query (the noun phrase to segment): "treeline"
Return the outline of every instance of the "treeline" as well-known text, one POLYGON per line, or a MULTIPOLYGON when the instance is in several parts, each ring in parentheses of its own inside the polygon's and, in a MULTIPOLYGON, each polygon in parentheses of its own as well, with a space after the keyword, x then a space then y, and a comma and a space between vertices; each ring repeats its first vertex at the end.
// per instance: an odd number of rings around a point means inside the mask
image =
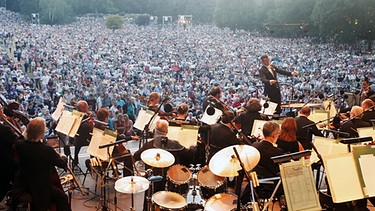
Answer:
POLYGON ((175 21, 178 15, 193 15, 193 23, 214 23, 220 27, 227 27, 233 30, 238 29, 267 31, 274 36, 287 36, 304 35, 315 36, 324 39, 334 39, 341 42, 354 43, 360 40, 374 40, 375 18, 375 0, 257 0, 137 0, 0 0, 2 5, 6 5, 7 9, 21 13, 24 17, 29 18, 31 13, 39 13, 42 24, 62 24, 74 20, 74 17, 90 13, 95 14, 148 14, 152 16, 158 16, 160 22, 163 16, 172 16, 175 21))

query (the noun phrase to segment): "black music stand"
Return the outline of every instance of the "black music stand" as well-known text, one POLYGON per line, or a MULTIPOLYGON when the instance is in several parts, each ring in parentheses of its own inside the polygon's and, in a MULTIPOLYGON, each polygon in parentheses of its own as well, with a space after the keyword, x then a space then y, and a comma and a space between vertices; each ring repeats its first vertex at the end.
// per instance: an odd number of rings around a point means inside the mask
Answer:
POLYGON ((360 137, 352 138, 342 139, 340 142, 340 143, 347 144, 348 150, 348 152, 351 152, 351 144, 358 143, 366 142, 370 142, 373 141, 373 138, 369 136, 365 137, 360 137))

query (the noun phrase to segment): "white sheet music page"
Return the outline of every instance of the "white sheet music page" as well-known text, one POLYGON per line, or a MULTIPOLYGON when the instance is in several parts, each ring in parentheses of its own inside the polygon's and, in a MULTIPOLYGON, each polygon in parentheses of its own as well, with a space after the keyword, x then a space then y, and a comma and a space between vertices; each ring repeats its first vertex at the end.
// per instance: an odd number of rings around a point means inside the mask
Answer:
POLYGON ((64 105, 66 104, 65 100, 61 97, 59 100, 59 101, 55 110, 52 114, 51 117, 54 121, 58 121, 61 116, 64 109, 64 105))
POLYGON ((93 128, 93 134, 89 145, 86 152, 93 156, 97 157, 103 161, 105 161, 109 159, 108 151, 109 152, 111 156, 113 151, 114 146, 110 146, 109 148, 110 149, 106 148, 99 149, 99 146, 115 142, 116 140, 116 136, 113 136, 108 134, 104 131, 97 128, 93 128))
POLYGON ((67 135, 69 134, 72 127, 75 121, 75 116, 70 112, 66 110, 64 110, 59 120, 58 125, 57 125, 55 130, 63 134, 67 135))

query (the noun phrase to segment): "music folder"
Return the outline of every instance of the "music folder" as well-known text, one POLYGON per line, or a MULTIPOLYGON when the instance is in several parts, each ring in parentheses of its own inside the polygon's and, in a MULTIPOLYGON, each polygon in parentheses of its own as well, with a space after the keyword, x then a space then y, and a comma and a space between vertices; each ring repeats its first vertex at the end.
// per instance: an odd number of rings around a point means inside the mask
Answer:
POLYGON ((113 145, 108 147, 109 148, 104 148, 100 149, 99 146, 115 142, 117 137, 117 133, 108 129, 105 129, 104 131, 97 128, 93 128, 93 132, 91 140, 89 145, 87 149, 87 153, 100 159, 103 161, 107 161, 112 154, 114 146, 113 145))
POLYGON ((326 171, 329 186, 332 196, 333 202, 338 203, 356 200, 375 196, 375 180, 374 182, 375 170, 373 167, 375 162, 375 146, 354 146, 353 151, 349 153, 327 156, 323 160, 326 171))
POLYGON ((157 115, 156 114, 152 120, 150 119, 152 118, 155 112, 150 110, 143 110, 141 109, 138 114, 138 116, 135 122, 133 127, 138 129, 142 131, 143 129, 144 131, 145 126, 150 122, 149 128, 151 132, 152 131, 155 129, 156 125, 156 122, 161 118, 157 115), (151 122, 149 121, 151 120, 151 122))
POLYGON ((184 125, 180 126, 169 126, 168 129, 168 133, 167 135, 168 139, 175 140, 179 142, 180 144, 186 148, 197 145, 198 134, 199 126, 191 125, 184 125))
POLYGON ((72 112, 65 110, 64 109, 55 130, 57 130, 56 131, 69 136, 70 137, 75 137, 80 126, 84 115, 83 113, 76 110, 72 110, 74 111, 72 112))
POLYGON ((66 100, 64 98, 60 97, 59 101, 55 110, 52 114, 51 117, 54 121, 58 121, 60 118, 64 110, 64 105, 66 104, 66 100))

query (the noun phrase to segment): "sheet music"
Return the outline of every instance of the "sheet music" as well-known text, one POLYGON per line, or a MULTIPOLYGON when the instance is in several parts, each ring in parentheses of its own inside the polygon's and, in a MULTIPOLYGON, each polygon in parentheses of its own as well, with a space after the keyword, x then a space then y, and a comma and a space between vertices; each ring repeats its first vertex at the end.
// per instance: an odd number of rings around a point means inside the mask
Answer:
POLYGON ((357 168, 354 161, 352 153, 346 153, 344 154, 327 156, 323 159, 325 167, 333 202, 338 203, 350 201, 364 198, 360 181, 358 174, 357 168))
POLYGON ((72 115, 72 113, 66 110, 64 110, 55 129, 56 131, 61 133, 67 135, 69 134, 72 127, 75 121, 75 116, 72 115))
POLYGON ((263 125, 268 121, 260 120, 254 120, 253 126, 252 130, 251 135, 255 135, 253 136, 262 138, 264 137, 263 135, 263 131, 262 133, 263 125))
POLYGON ((365 137, 369 136, 373 138, 374 141, 375 139, 375 131, 373 127, 365 127, 361 128, 357 128, 357 131, 359 135, 359 137, 365 137))
POLYGON ((374 181, 375 171, 374 165, 375 163, 375 146, 373 145, 369 145, 367 146, 357 146, 353 147, 353 151, 354 159, 358 167, 359 175, 363 189, 364 195, 367 197, 371 197, 375 196, 375 179, 374 181))
MULTIPOLYGON (((138 116, 133 126, 134 127, 142 131, 144 130, 145 124, 146 126, 154 114, 156 112, 149 110, 143 110, 141 109, 138 114, 138 116)), ((156 125, 156 123, 160 118, 157 114, 151 122, 149 126, 149 130, 152 131, 155 129, 156 125)))
POLYGON ((288 206, 288 210, 300 210, 298 211, 307 210, 321 210, 320 204, 315 186, 313 174, 310 166, 308 167, 304 166, 301 160, 300 161, 294 162, 285 163, 280 165, 280 175, 282 179, 285 194, 287 201, 288 206))
POLYGON ((177 141, 186 148, 188 148, 191 146, 195 146, 197 143, 198 132, 199 126, 189 125, 182 125, 181 127, 177 126, 169 126, 168 129, 168 133, 167 135, 168 139, 175 140, 177 141))
POLYGON ((111 156, 113 151, 114 146, 110 146, 109 148, 110 149, 106 148, 99 149, 99 146, 106 144, 112 143, 116 141, 117 134, 115 132, 111 131, 104 131, 97 128, 93 128, 93 134, 89 145, 87 149, 87 153, 100 159, 104 161, 108 160, 109 158, 108 152, 109 152, 111 156))
POLYGON ((210 108, 213 108, 215 110, 214 114, 210 115, 207 114, 207 109, 211 106, 207 106, 207 107, 201 119, 201 122, 203 122, 209 125, 212 125, 218 122, 218 121, 222 115, 222 111, 216 108, 212 107, 210 108))
POLYGON ((332 117, 336 116, 337 113, 335 105, 333 100, 327 100, 323 102, 323 104, 324 110, 328 111, 331 118, 332 117))
POLYGON ((64 98, 60 97, 59 101, 55 110, 52 114, 51 117, 53 120, 54 121, 58 121, 61 116, 64 109, 64 106, 66 103, 64 98))
POLYGON ((263 106, 266 101, 262 99, 260 102, 262 106, 261 112, 260 110, 259 113, 271 116, 273 115, 277 107, 277 103, 276 103, 269 101, 268 102, 269 107, 265 109, 264 108, 263 106))
MULTIPOLYGON (((348 152, 348 150, 347 145, 339 143, 336 139, 325 138, 323 137, 315 136, 313 142, 319 153, 321 154, 323 158, 326 156, 338 154, 343 154, 348 152)), ((310 157, 310 161, 313 162, 317 162, 319 159, 315 151, 312 151, 312 153, 310 157)))
MULTIPOLYGON (((311 115, 309 115, 308 119, 309 119, 314 122, 316 122, 314 123, 324 120, 328 120, 324 122, 322 122, 322 124, 326 123, 328 125, 329 122, 328 117, 329 119, 328 115, 329 116, 327 111, 321 110, 314 110, 311 115)), ((324 129, 325 128, 321 128, 318 126, 316 127, 320 130, 324 129)))
POLYGON ((69 133, 69 137, 75 137, 80 126, 84 115, 83 113, 76 110, 73 110, 72 114, 75 118, 74 124, 73 125, 69 133))

